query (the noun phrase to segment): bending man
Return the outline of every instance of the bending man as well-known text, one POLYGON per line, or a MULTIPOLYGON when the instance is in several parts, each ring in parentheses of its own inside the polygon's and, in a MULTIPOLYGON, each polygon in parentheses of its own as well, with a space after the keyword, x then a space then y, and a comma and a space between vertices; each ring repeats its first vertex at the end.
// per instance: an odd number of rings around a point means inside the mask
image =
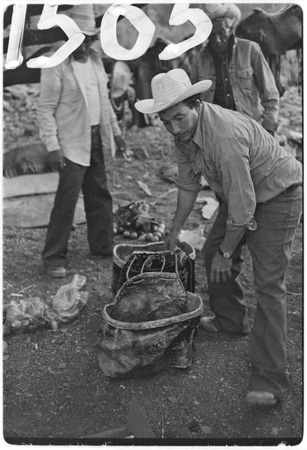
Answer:
POLYGON ((204 80, 192 85, 185 71, 181 69, 175 69, 163 74, 157 74, 152 81, 153 98, 137 102, 135 107, 142 113, 158 113, 167 130, 174 136, 178 172, 177 183, 179 189, 176 213, 166 243, 167 248, 174 250, 180 232, 193 207, 201 187, 200 182, 202 174, 214 192, 224 200, 205 244, 205 262, 212 317, 202 317, 200 326, 208 332, 215 333, 225 332, 242 335, 250 332, 246 304, 238 278, 242 263, 240 256, 243 237, 249 249, 253 265, 257 310, 251 337, 251 357, 253 370, 247 399, 250 403, 275 404, 289 388, 286 366, 286 299, 285 276, 291 255, 291 245, 300 220, 302 204, 302 165, 276 142, 274 138, 256 121, 242 114, 213 104, 200 101, 199 94, 210 89, 211 81, 204 80))

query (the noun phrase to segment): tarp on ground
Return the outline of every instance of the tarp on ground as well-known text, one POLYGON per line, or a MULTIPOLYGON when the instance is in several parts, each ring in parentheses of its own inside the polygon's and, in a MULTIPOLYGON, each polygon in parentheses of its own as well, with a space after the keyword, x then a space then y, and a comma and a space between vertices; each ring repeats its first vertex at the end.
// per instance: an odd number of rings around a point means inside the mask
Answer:
POLYGON ((55 193, 57 189, 58 182, 59 176, 58 172, 52 172, 48 173, 30 174, 17 176, 12 178, 3 177, 3 198, 5 199, 23 196, 43 194, 55 193))
MULTIPOLYGON (((3 178, 3 227, 27 228, 44 227, 48 225, 50 215, 54 200, 55 194, 57 187, 59 174, 56 172, 22 175, 12 178, 3 178)), ((82 196, 80 196, 77 203, 74 220, 75 224, 79 224, 86 222, 82 196)))
MULTIPOLYGON (((59 175, 57 171, 48 173, 20 175, 12 178, 3 177, 2 189, 3 203, 3 227, 24 228, 47 227, 57 188, 59 175)), ((131 196, 125 192, 112 192, 113 202, 113 213, 120 207, 131 202, 131 196)), ((75 212, 74 224, 86 223, 86 219, 84 210, 83 197, 80 193, 75 212)))
MULTIPOLYGON (((12 198, 4 199, 3 204, 3 226, 6 227, 27 228, 46 227, 48 224, 50 215, 54 200, 55 193, 50 194, 45 194, 29 196, 24 196, 12 198)), ((74 222, 76 224, 84 223, 86 221, 83 204, 83 198, 79 198, 76 206, 74 222)))

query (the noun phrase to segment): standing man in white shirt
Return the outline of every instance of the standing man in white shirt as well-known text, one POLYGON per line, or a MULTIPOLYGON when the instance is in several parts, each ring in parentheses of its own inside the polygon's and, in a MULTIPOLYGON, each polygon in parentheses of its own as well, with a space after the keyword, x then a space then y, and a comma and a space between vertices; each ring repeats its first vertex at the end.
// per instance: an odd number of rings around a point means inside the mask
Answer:
POLYGON ((68 242, 73 222, 76 204, 81 189, 83 193, 87 225, 87 232, 90 254, 105 257, 111 256, 113 249, 113 225, 112 198, 107 186, 107 182, 103 151, 103 147, 114 137, 118 149, 123 152, 126 147, 115 114, 109 101, 107 83, 108 79, 99 53, 91 47, 97 34, 93 5, 75 5, 70 16, 85 35, 85 39, 78 49, 62 63, 52 68, 42 69, 40 97, 38 111, 38 118, 41 138, 49 151, 49 161, 52 169, 60 173, 58 188, 50 218, 45 244, 42 255, 44 265, 50 277, 66 277, 68 242))

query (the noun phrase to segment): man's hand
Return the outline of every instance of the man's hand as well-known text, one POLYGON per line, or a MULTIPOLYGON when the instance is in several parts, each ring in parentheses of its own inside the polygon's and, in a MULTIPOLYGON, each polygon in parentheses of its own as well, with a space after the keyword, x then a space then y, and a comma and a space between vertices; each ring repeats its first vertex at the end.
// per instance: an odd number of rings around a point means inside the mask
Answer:
POLYGON ((114 136, 114 139, 117 146, 117 149, 122 153, 126 152, 126 144, 122 136, 120 135, 116 136, 114 136))
POLYGON ((210 281, 214 283, 218 283, 224 281, 224 282, 232 278, 232 258, 228 259, 226 259, 221 255, 217 252, 214 257, 211 266, 210 281))
POLYGON ((65 158, 62 150, 60 149, 58 150, 57 150, 49 152, 48 157, 48 161, 52 171, 56 171, 60 172, 64 170, 65 164, 65 158))
POLYGON ((177 208, 169 234, 166 236, 165 241, 166 248, 173 253, 179 240, 179 236, 181 229, 182 229, 187 218, 193 209, 198 193, 197 191, 187 191, 179 188, 178 193, 177 208))
POLYGON ((274 137, 275 133, 274 131, 266 129, 266 131, 274 137))
POLYGON ((133 152, 132 151, 127 149, 126 144, 124 140, 121 135, 117 136, 114 136, 114 139, 116 143, 119 154, 119 155, 123 155, 123 156, 127 161, 131 161, 131 157, 133 154, 133 152))
POLYGON ((167 250, 170 250, 171 252, 175 252, 174 251, 177 246, 177 244, 179 241, 178 236, 179 238, 179 232, 175 231, 176 230, 171 229, 169 233, 166 237, 164 241, 164 244, 167 250))

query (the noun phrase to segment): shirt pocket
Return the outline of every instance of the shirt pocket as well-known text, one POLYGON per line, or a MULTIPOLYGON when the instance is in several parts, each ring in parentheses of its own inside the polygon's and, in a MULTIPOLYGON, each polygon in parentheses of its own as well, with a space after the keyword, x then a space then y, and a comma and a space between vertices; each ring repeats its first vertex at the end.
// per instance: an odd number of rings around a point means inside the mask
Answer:
POLYGON ((242 90, 245 89, 252 89, 254 85, 253 73, 254 73, 252 68, 250 67, 248 68, 239 70, 236 72, 237 76, 237 80, 242 90))

